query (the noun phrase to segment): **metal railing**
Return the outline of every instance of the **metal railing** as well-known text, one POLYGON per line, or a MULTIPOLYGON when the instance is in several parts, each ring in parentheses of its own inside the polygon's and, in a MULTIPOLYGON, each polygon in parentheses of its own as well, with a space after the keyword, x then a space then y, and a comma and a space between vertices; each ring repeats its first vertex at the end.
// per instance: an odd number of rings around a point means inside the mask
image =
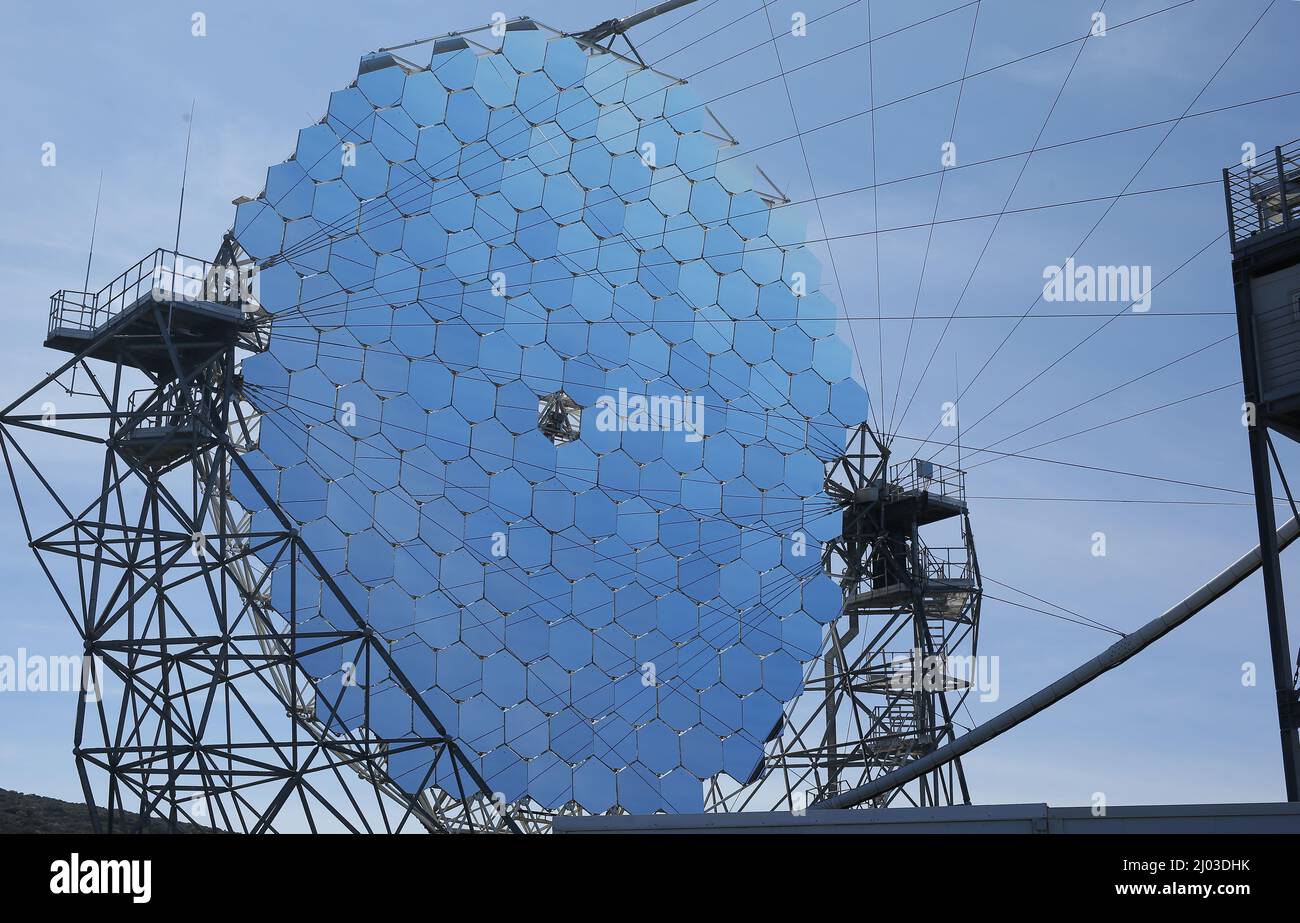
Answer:
POLYGON ((1224 170, 1224 184, 1231 242, 1234 248, 1252 241, 1261 235, 1300 228, 1300 139, 1285 146, 1276 147, 1252 165, 1244 164, 1224 170))
MULTIPOLYGON (((923 589, 927 591, 942 591, 946 585, 965 590, 973 577, 968 549, 963 546, 930 547, 922 543, 916 568, 923 589)), ((913 565, 891 561, 886 555, 873 556, 868 568, 861 573, 856 581, 848 585, 843 584, 844 572, 831 572, 832 577, 841 582, 846 598, 866 594, 892 586, 903 586, 909 578, 902 572, 904 567, 911 571, 913 565)))
POLYGON ((964 501, 964 471, 954 467, 941 465, 922 459, 914 458, 890 467, 888 477, 890 488, 899 494, 925 492, 937 497, 964 501))
POLYGON ((133 391, 128 395, 127 406, 127 416, 134 420, 134 427, 143 429, 164 427, 174 425, 178 418, 181 392, 173 389, 160 393, 158 388, 141 388, 133 391))
POLYGON ((922 558, 921 563, 927 583, 950 583, 971 578, 969 550, 964 546, 939 547, 933 548, 927 546, 922 548, 922 558))
POLYGON ((126 270, 97 292, 61 290, 51 296, 49 333, 59 328, 82 331, 96 330, 146 295, 153 294, 157 299, 172 298, 194 300, 202 298, 224 274, 226 267, 216 267, 210 262, 160 247, 126 270))

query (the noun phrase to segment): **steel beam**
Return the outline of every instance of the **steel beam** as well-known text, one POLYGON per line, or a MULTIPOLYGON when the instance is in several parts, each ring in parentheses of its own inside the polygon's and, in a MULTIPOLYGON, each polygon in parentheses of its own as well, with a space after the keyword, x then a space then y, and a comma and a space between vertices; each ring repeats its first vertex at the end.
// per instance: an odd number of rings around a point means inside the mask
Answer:
MULTIPOLYGON (((1257 546, 1239 558, 1208 582, 1165 612, 1060 679, 948 744, 913 762, 867 783, 812 804, 810 810, 848 808, 867 802, 878 795, 911 781, 965 754, 1011 729, 1128 660, 1211 604, 1242 582, 1261 567, 1261 548, 1257 546)), ((1275 534, 1278 550, 1286 549, 1300 534, 1300 521, 1293 517, 1275 534)))

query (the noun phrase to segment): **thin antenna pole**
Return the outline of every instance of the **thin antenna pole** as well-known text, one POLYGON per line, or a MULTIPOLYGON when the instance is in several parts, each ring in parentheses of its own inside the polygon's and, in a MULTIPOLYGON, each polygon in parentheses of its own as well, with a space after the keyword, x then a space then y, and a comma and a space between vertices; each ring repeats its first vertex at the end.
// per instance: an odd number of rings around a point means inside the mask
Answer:
POLYGON ((195 106, 196 101, 192 100, 188 123, 186 145, 177 221, 176 240, 174 250, 179 253, 179 247, 187 176, 195 106))
POLYGON ((97 230, 97 224, 102 192, 102 187, 103 171, 101 170, 99 178, 96 201, 92 223, 92 231, 90 237, 90 243, 83 291, 88 291, 92 264, 93 260, 93 254, 97 230))
POLYGON ((956 397, 954 403, 954 411, 956 415, 956 424, 957 430, 956 437, 957 459, 957 466, 958 472, 962 470, 961 420, 960 413, 960 398, 961 392, 959 372, 959 358, 955 351, 954 356, 954 372, 956 389, 956 397))

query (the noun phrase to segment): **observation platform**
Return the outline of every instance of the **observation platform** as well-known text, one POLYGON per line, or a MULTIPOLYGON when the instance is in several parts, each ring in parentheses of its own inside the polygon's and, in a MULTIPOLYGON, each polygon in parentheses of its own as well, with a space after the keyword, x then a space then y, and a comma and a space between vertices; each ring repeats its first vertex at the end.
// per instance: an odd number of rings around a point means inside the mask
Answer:
MULTIPOLYGON (((958 577, 924 582, 919 588, 921 597, 925 600, 925 611, 927 615, 949 621, 964 622, 970 621, 961 615, 965 605, 948 606, 949 596, 967 597, 978 589, 972 577, 958 577)), ((857 612, 864 613, 892 611, 914 599, 914 588, 904 583, 895 583, 886 586, 867 589, 847 596, 844 605, 845 613, 857 612)))
POLYGON ((1245 371, 1247 401, 1255 402, 1260 422, 1300 441, 1300 140, 1261 155, 1257 165, 1236 167, 1223 171, 1233 262, 1234 290, 1245 371))
POLYGON ((964 472, 955 468, 936 464, 919 458, 890 467, 883 505, 886 529, 908 527, 913 523, 922 526, 959 516, 967 511, 964 489, 964 472))
POLYGON ((176 361, 185 369, 237 340, 244 347, 258 352, 266 346, 258 337, 261 307, 238 299, 241 290, 232 288, 226 276, 229 269, 177 253, 158 249, 95 293, 60 289, 52 297, 45 347, 135 368, 169 379, 175 376, 176 361))
MULTIPOLYGON (((918 549, 915 576, 909 580, 893 572, 874 572, 863 576, 857 586, 846 592, 843 611, 847 614, 873 614, 890 613, 920 602, 927 617, 964 624, 970 623, 970 601, 980 588, 966 547, 929 547, 922 543, 918 549)), ((909 557, 906 567, 910 571, 913 565, 909 557)))
MULTIPOLYGON (((913 678, 903 669, 910 666, 905 658, 897 664, 886 662, 854 671, 847 678, 842 672, 829 678, 812 676, 804 685, 805 692, 824 693, 831 689, 848 689, 861 694, 896 695, 909 690, 897 688, 900 681, 910 683, 913 678)), ((936 686, 942 686, 942 691, 955 691, 971 687, 969 682, 948 672, 946 666, 941 674, 929 674, 929 667, 921 665, 922 679, 927 679, 936 686)))
POLYGON ((183 458, 187 458, 209 442, 207 433, 192 423, 177 422, 158 425, 138 425, 119 435, 117 445, 122 454, 139 465, 169 465, 183 458))
POLYGON ((226 244, 222 248, 228 259, 218 264, 158 248, 96 292, 61 290, 53 295, 45 346, 88 359, 96 359, 145 372, 152 380, 151 385, 133 393, 126 411, 114 418, 111 442, 132 463, 144 466, 168 466, 191 456, 214 442, 212 433, 224 427, 222 409, 233 395, 233 384, 223 372, 229 361, 226 357, 236 346, 253 352, 266 349, 266 314, 252 293, 252 264, 238 265, 226 244))
POLYGON ((1261 156, 1257 166, 1240 165, 1224 171, 1225 194, 1227 202, 1231 244, 1234 255, 1272 246, 1295 232, 1300 232, 1300 139, 1285 146, 1279 146, 1261 156))
MULTIPOLYGON (((870 765, 880 768, 886 768, 890 764, 900 766, 931 751, 935 748, 933 736, 920 731, 880 734, 855 744, 870 761, 870 765)), ((866 760, 860 759, 847 764, 860 766, 866 764, 866 760)))

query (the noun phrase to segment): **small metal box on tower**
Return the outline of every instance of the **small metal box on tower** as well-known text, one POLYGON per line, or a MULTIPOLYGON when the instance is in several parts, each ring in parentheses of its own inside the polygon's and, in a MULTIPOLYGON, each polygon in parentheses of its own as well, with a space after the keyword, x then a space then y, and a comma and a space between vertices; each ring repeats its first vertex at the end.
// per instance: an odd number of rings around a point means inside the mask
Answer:
POLYGON ((1256 409, 1264 424, 1295 438, 1300 438, 1300 141, 1275 149, 1252 166, 1244 165, 1224 171, 1238 315, 1246 361, 1247 400, 1257 405, 1256 409))

